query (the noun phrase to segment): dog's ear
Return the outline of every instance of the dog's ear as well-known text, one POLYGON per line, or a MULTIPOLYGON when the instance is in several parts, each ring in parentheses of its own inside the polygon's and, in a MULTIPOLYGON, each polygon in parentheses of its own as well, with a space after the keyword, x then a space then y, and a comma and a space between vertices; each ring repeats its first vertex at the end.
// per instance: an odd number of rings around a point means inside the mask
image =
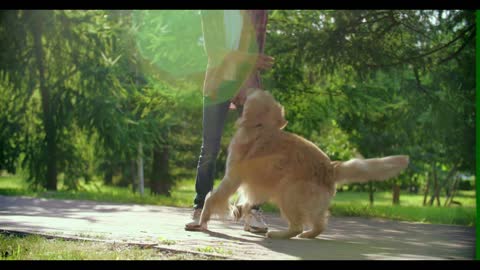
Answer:
POLYGON ((276 104, 277 108, 276 111, 276 115, 274 116, 276 128, 277 126, 279 129, 283 129, 288 123, 284 116, 284 107, 278 103, 276 104))
POLYGON ((277 102, 273 102, 270 106, 269 114, 267 118, 268 119, 266 124, 270 126, 272 126, 279 129, 283 129, 287 124, 288 122, 285 120, 284 115, 284 108, 277 102))

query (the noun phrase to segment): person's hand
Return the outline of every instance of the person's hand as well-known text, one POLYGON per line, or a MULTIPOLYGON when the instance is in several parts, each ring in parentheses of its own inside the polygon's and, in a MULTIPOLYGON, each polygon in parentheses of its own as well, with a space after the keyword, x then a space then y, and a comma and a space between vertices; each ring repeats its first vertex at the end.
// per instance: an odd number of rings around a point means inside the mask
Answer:
POLYGON ((237 51, 232 51, 225 56, 225 61, 233 62, 233 63, 237 64, 244 63, 248 63, 253 66, 257 69, 262 70, 267 70, 271 69, 275 61, 276 60, 272 57, 264 54, 254 54, 237 51))
POLYGON ((267 70, 271 69, 275 61, 276 60, 272 57, 264 54, 259 54, 258 56, 257 54, 256 64, 256 68, 260 70, 267 70))

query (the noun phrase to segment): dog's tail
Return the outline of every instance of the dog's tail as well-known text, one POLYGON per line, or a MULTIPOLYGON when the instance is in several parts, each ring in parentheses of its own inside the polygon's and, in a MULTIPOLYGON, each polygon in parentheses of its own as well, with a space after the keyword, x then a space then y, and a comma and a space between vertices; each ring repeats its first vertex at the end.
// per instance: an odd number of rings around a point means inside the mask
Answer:
POLYGON ((333 161, 332 164, 334 166, 335 182, 350 183, 359 182, 357 183, 366 182, 372 180, 386 180, 397 175, 409 165, 409 157, 405 155, 397 155, 395 156, 389 156, 381 158, 361 159, 353 159, 344 162, 338 161, 333 161))

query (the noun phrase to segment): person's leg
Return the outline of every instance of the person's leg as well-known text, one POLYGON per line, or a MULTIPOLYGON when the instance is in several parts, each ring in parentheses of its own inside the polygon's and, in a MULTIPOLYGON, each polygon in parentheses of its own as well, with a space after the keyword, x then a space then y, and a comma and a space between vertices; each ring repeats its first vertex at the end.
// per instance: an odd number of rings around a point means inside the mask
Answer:
POLYGON ((202 209, 206 195, 212 190, 213 186, 216 160, 220 147, 222 133, 226 119, 230 101, 227 101, 215 104, 210 103, 207 96, 204 100, 202 125, 203 124, 201 153, 200 154, 197 169, 196 182, 195 184, 196 196, 194 200, 194 209, 202 209))

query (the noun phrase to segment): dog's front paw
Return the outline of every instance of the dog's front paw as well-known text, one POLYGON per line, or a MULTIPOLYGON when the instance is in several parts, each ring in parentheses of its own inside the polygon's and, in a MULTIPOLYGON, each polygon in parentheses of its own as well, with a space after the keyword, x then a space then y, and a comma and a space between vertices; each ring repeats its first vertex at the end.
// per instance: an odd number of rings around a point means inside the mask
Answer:
POLYGON ((242 206, 237 205, 233 205, 231 208, 231 212, 233 216, 235 222, 238 222, 242 217, 242 206))

